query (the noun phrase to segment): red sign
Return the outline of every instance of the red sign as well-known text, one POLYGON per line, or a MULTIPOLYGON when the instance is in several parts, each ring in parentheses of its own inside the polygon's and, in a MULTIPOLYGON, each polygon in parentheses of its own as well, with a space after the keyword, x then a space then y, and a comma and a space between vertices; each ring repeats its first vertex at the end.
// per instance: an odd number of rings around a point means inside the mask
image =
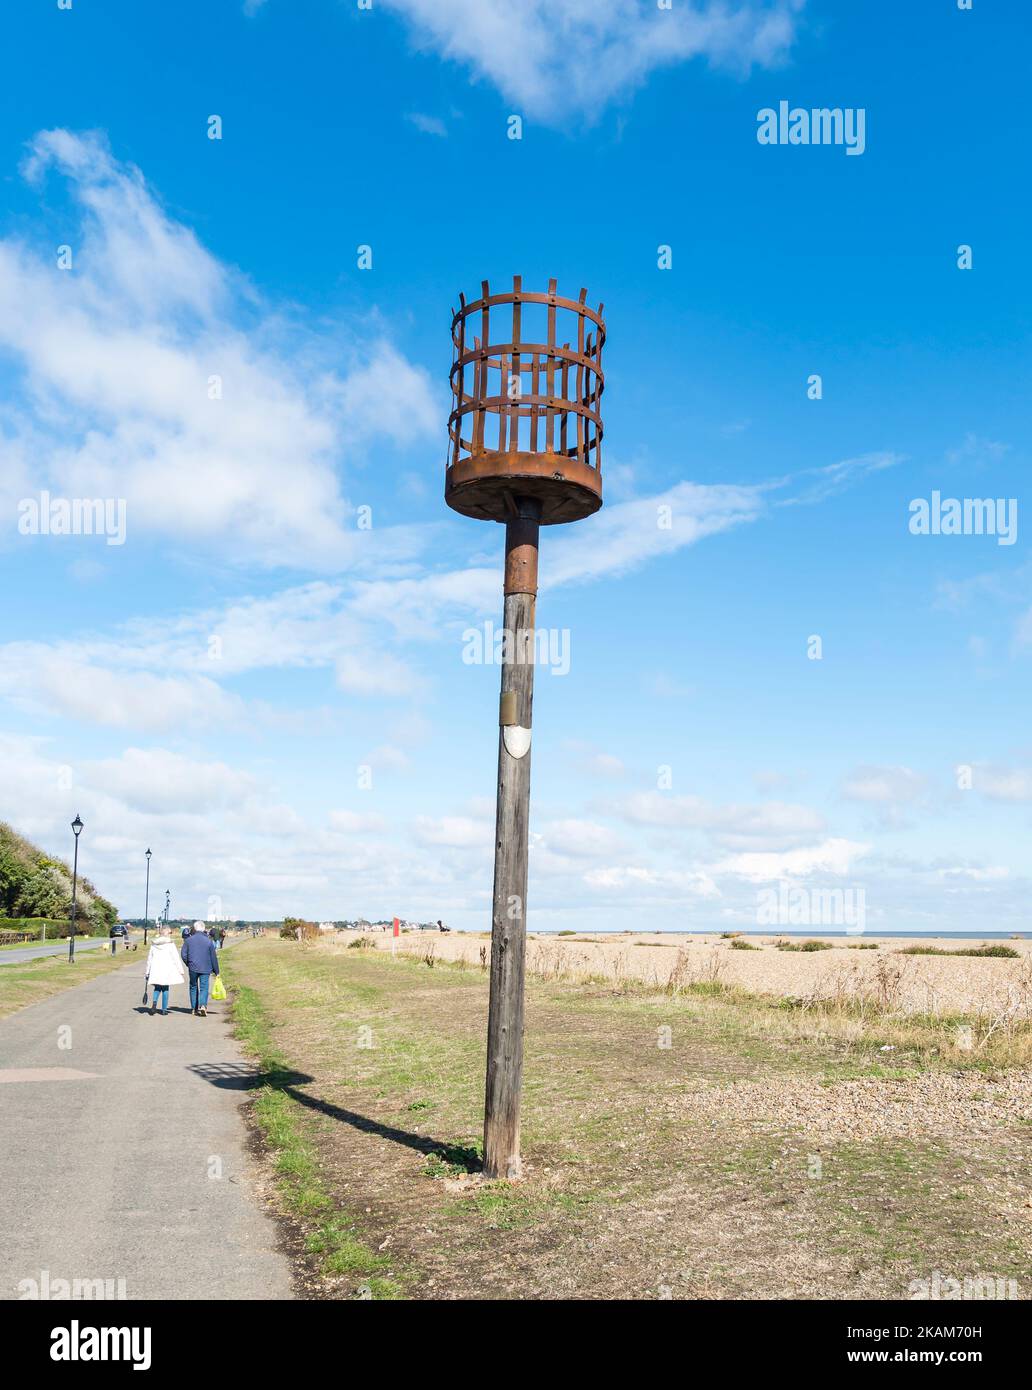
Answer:
POLYGON ((397 938, 400 934, 400 927, 399 920, 396 916, 393 920, 393 936, 397 938))

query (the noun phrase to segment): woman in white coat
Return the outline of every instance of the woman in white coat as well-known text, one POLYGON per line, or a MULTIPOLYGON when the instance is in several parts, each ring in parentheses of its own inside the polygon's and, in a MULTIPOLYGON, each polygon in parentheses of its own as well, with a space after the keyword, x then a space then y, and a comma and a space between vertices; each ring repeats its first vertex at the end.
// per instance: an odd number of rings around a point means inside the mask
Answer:
POLYGON ((150 1013, 155 1015, 161 995, 161 1014, 165 1017, 168 1013, 169 986, 185 983, 185 974, 177 948, 167 928, 160 928, 150 946, 146 968, 146 979, 153 988, 153 994, 150 1013))

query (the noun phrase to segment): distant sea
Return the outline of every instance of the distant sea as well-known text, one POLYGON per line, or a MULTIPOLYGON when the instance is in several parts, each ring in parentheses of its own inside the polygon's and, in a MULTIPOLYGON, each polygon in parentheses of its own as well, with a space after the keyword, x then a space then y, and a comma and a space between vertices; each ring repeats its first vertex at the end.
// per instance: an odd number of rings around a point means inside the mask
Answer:
MULTIPOLYGON (((776 936, 812 938, 816 937, 928 939, 971 940, 1008 940, 1018 937, 1024 939, 1032 936, 1032 929, 1026 932, 980 931, 883 931, 867 930, 863 932, 848 931, 841 928, 824 928, 816 926, 804 929, 772 927, 761 929, 738 929, 743 936, 776 936)), ((636 931, 632 934, 649 935, 721 935, 721 929, 685 929, 676 931, 636 931)), ((577 929, 576 935, 598 935, 621 934, 614 929, 577 929)), ((557 935, 560 929, 535 929, 531 928, 531 935, 557 935)))

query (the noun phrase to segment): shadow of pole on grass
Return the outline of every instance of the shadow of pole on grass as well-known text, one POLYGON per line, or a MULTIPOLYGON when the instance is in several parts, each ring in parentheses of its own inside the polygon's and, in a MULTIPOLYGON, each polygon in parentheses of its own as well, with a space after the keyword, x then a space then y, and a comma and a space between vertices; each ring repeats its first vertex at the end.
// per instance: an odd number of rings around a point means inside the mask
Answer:
POLYGON ((282 1092, 301 1105, 364 1133, 373 1135, 404 1146, 426 1155, 436 1155, 446 1162, 469 1172, 480 1172, 483 1161, 474 1148, 438 1140, 388 1125, 305 1093, 297 1088, 315 1081, 313 1076, 291 1069, 277 1069, 261 1072, 245 1063, 231 1064, 192 1064, 188 1069, 211 1084, 223 1089, 249 1091, 265 1087, 282 1092))

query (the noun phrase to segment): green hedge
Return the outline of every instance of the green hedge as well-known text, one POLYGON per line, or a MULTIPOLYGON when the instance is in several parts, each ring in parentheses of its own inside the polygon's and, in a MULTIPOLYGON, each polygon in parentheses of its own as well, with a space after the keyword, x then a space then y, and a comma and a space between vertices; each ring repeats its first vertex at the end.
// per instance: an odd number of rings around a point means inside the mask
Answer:
MULTIPOLYGON (((70 920, 43 918, 8 918, 0 915, 0 937, 16 937, 31 941, 41 939, 45 923, 47 940, 69 937, 71 924, 70 920)), ((80 919, 77 922, 77 935, 103 935, 106 933, 90 931, 90 924, 80 919)))

